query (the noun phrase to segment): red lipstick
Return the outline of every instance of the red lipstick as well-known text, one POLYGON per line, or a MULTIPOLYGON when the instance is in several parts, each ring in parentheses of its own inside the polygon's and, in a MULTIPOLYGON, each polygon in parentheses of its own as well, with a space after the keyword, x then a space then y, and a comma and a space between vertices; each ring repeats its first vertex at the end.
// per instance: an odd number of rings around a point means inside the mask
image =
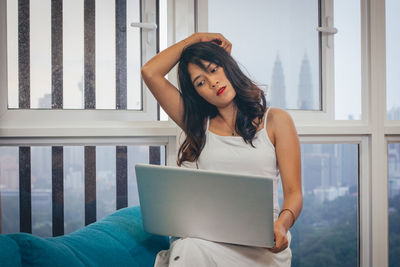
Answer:
POLYGON ((226 88, 226 86, 222 87, 217 91, 217 96, 221 95, 225 90, 226 88))

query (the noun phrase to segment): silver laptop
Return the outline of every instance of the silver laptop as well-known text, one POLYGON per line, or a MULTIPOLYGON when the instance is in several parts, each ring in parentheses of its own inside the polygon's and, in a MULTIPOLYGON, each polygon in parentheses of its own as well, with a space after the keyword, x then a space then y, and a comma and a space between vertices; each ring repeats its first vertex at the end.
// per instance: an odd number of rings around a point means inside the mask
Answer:
POLYGON ((219 242, 262 247, 274 247, 273 218, 273 180, 267 177, 223 172, 141 164, 135 166, 144 229, 147 232, 160 235, 182 237, 194 237, 219 242))

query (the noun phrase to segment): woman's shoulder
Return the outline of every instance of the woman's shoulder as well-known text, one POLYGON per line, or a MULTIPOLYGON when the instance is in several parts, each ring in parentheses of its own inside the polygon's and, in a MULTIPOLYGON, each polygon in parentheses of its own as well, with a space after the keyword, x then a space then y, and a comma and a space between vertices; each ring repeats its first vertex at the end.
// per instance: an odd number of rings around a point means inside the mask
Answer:
POLYGON ((278 125, 278 126, 283 123, 286 124, 284 123, 292 122, 292 119, 289 113, 286 111, 282 109, 273 107, 269 107, 268 110, 267 124, 270 123, 274 125, 278 125))
POLYGON ((288 131, 290 132, 294 130, 292 129, 295 129, 294 123, 292 118, 288 112, 282 109, 278 108, 273 108, 269 107, 270 110, 268 111, 267 124, 268 132, 271 132, 274 137, 274 140, 277 135, 281 135, 288 131))

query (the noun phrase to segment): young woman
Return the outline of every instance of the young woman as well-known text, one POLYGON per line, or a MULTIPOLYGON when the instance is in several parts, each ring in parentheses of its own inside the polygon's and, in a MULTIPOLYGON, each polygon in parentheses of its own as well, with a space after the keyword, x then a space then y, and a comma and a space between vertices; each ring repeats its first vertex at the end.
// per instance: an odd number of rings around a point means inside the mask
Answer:
POLYGON ((185 132, 186 138, 179 149, 178 166, 191 161, 200 169, 207 169, 249 173, 274 177, 274 224, 275 246, 269 249, 225 244, 193 238, 174 239, 169 250, 160 252, 157 257, 155 266, 290 266, 291 261, 290 240, 290 228, 298 217, 302 208, 300 149, 296 130, 290 117, 285 111, 274 108, 267 108, 263 91, 244 75, 230 54, 232 46, 230 42, 220 34, 206 33, 196 33, 175 44, 158 54, 142 67, 142 76, 146 84, 165 111, 185 132), (179 61, 178 73, 180 92, 164 77, 179 61), (284 201, 281 210, 278 201, 278 182, 279 172, 282 180, 284 201))

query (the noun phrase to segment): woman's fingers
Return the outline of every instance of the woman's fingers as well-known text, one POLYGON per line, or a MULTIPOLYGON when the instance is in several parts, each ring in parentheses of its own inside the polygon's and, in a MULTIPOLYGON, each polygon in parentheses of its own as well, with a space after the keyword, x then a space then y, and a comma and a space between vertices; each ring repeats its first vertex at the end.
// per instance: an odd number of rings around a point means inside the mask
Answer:
POLYGON ((280 252, 287 248, 288 246, 288 240, 286 236, 287 235, 275 234, 275 246, 269 249, 271 252, 276 253, 280 252))
POLYGON ((231 51, 232 45, 230 41, 225 38, 222 34, 219 34, 220 38, 221 38, 221 42, 220 46, 223 47, 229 54, 231 51))
POLYGON ((232 44, 230 42, 226 45, 225 50, 229 53, 231 53, 232 48, 232 44))
POLYGON ((229 40, 226 39, 222 34, 216 33, 197 33, 200 34, 200 41, 205 42, 213 42, 218 45, 225 49, 228 53, 230 53, 232 48, 232 45, 229 40))

